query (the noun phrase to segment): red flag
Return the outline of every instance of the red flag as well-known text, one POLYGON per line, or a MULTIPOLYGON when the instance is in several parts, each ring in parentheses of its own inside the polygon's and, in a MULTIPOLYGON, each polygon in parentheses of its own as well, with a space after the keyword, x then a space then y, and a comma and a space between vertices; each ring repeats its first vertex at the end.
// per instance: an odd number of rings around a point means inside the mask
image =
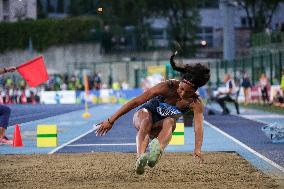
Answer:
POLYGON ((48 80, 48 76, 44 62, 43 56, 39 56, 17 67, 18 72, 22 75, 22 77, 26 80, 30 87, 35 87, 44 82, 48 80))

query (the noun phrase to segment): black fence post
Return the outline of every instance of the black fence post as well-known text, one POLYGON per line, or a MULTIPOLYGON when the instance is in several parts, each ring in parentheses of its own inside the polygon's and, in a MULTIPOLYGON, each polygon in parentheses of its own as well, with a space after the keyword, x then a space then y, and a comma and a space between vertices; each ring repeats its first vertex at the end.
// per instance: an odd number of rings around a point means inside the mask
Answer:
POLYGON ((217 86, 218 88, 220 84, 219 71, 219 63, 217 60, 216 65, 216 70, 217 82, 217 86))
POLYGON ((270 84, 273 85, 273 65, 272 67, 273 57, 271 52, 269 55, 269 60, 270 66, 269 64, 270 68, 270 84))
POLYGON ((255 85, 255 75, 254 62, 254 58, 252 55, 251 60, 251 69, 252 75, 251 76, 252 80, 252 84, 255 85))
POLYGON ((279 51, 279 83, 281 83, 282 71, 282 53, 283 52, 279 51))
POLYGON ((263 55, 262 53, 260 56, 261 72, 262 73, 266 73, 264 67, 264 65, 263 58, 264 60, 263 55))
POLYGON ((236 60, 234 60, 236 59, 232 60, 233 65, 234 79, 235 80, 236 80, 236 76, 237 78, 236 73, 236 60))
POLYGON ((130 75, 129 71, 130 73, 129 67, 129 63, 131 62, 127 61, 126 64, 126 70, 127 78, 127 82, 130 83, 129 78, 130 80, 130 75))

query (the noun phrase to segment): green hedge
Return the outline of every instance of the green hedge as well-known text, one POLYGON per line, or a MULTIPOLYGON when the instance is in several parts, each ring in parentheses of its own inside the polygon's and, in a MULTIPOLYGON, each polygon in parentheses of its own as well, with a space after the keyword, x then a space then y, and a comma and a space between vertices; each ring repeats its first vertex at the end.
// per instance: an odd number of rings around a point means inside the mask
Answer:
POLYGON ((0 23, 0 53, 7 50, 18 49, 27 49, 29 42, 29 38, 31 38, 33 43, 33 48, 39 51, 41 51, 51 46, 58 45, 82 42, 92 42, 100 40, 101 30, 101 22, 98 18, 92 17, 79 17, 77 18, 55 19, 46 19, 31 21, 24 21, 13 23, 0 23))
POLYGON ((258 33, 252 34, 252 46, 255 47, 259 46, 268 45, 274 43, 284 43, 284 32, 280 32, 274 31, 276 32, 272 32, 269 34, 262 32, 264 33, 258 33))

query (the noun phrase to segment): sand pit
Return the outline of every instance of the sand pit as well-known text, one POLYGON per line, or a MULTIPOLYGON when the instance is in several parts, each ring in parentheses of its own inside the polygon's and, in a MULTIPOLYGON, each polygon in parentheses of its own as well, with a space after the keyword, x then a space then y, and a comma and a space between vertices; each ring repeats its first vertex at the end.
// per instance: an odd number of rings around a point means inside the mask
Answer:
POLYGON ((160 189, 179 188, 277 188, 281 188, 273 179, 251 166, 249 163, 236 153, 226 153, 221 152, 217 153, 204 153, 205 162, 201 164, 189 153, 165 153, 160 161, 155 168, 151 169, 147 167, 144 175, 140 176, 135 174, 134 168, 135 160, 135 154, 131 153, 99 153, 77 154, 30 155, 0 155, 0 184, 1 188, 66 188, 121 188, 125 189, 142 188, 160 189))

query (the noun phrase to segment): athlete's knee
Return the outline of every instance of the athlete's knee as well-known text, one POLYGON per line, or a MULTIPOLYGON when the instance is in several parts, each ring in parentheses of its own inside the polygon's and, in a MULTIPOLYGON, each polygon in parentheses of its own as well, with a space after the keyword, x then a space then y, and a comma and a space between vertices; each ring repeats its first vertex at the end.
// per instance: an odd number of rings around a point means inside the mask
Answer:
POLYGON ((140 109, 142 110, 138 110, 134 115, 133 119, 133 123, 136 128, 136 129, 140 130, 141 129, 145 130, 150 131, 152 126, 152 120, 151 113, 146 109, 140 109))

